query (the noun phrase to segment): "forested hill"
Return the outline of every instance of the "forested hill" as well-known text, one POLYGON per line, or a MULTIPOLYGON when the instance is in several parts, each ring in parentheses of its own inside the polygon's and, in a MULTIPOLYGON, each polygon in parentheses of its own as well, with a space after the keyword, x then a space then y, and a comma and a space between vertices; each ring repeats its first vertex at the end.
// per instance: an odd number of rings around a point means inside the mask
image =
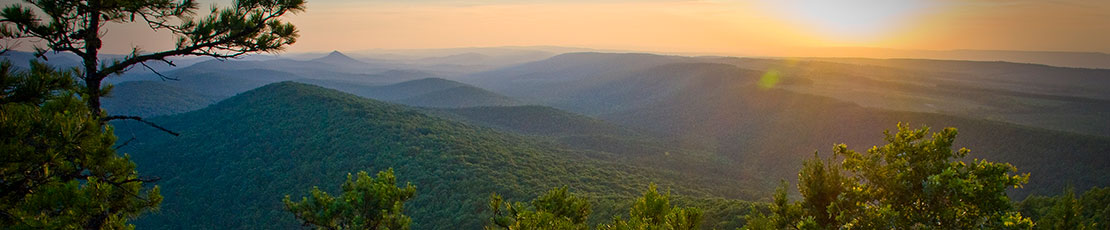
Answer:
POLYGON ((425 78, 386 85, 369 86, 350 82, 340 81, 302 79, 297 81, 339 90, 345 92, 368 98, 419 107, 454 108, 484 106, 499 106, 520 105, 524 103, 511 98, 460 82, 439 78, 425 78))
POLYGON ((694 178, 665 170, 648 169, 591 159, 578 153, 526 138, 429 116, 417 110, 300 83, 282 82, 252 90, 197 111, 152 119, 157 123, 181 133, 181 137, 172 137, 145 126, 122 122, 116 128, 121 137, 136 136, 120 151, 130 154, 142 176, 157 176, 165 199, 159 212, 144 216, 136 222, 140 229, 289 229, 299 227, 293 216, 284 211, 280 201, 284 195, 302 196, 315 185, 330 192, 351 172, 395 169, 400 181, 412 182, 418 188, 416 198, 406 204, 406 212, 413 217, 414 229, 479 229, 484 221, 490 192, 497 192, 515 200, 525 200, 550 188, 566 185, 596 201, 594 221, 604 221, 614 214, 622 214, 628 197, 636 196, 650 182, 656 182, 680 195, 709 198, 746 187, 729 181, 694 178))

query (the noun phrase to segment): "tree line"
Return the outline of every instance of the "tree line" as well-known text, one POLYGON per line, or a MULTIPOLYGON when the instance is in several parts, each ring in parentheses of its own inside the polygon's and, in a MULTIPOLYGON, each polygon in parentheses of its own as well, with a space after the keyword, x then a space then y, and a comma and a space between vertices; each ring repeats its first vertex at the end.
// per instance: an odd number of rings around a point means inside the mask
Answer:
MULTIPOLYGON (((969 163, 959 160, 971 151, 965 148, 952 149, 958 130, 949 127, 932 134, 927 126, 915 130, 900 122, 897 132, 884 132, 887 144, 873 147, 863 153, 848 149, 844 144, 835 145, 832 158, 822 159, 816 155, 803 163, 797 188, 803 199, 789 202, 786 182, 776 190, 772 203, 745 216, 746 224, 742 229, 1058 229, 1104 229, 1110 225, 1110 188, 1090 189, 1079 198, 1070 190, 1056 197, 1033 196, 1021 202, 1012 202, 1004 191, 1009 188, 1020 188, 1029 178, 1029 174, 1017 174, 1017 168, 1009 164, 976 159, 969 163)), ((373 179, 361 171, 357 177, 348 176, 341 198, 332 197, 316 188, 299 202, 293 202, 286 196, 285 207, 306 225, 324 229, 408 229, 409 219, 403 215, 403 202, 415 194, 414 186, 396 187, 393 170, 386 170, 373 179), (352 209, 352 204, 364 204, 352 209)), ((587 222, 590 212, 590 202, 563 187, 550 190, 527 203, 505 201, 497 194, 491 195, 489 206, 490 214, 486 229, 589 229, 587 222)), ((614 216, 612 221, 595 227, 600 230, 647 229, 689 230, 701 228, 702 212, 696 208, 671 206, 669 193, 661 193, 653 183, 632 205, 627 217, 614 216)))

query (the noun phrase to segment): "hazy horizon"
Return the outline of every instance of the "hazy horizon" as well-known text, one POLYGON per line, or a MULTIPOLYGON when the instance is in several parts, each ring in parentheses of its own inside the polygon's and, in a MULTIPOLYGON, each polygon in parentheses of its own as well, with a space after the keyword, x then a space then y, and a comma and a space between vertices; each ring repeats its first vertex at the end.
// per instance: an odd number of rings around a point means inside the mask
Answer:
MULTIPOLYGON (((854 48, 936 51, 961 50, 994 50, 1110 53, 1110 3, 1073 0, 1050 1, 998 0, 946 1, 899 0, 876 3, 867 1, 841 1, 834 3, 805 0, 777 1, 656 0, 650 1, 565 1, 556 3, 537 1, 485 1, 478 3, 444 0, 394 2, 382 1, 308 1, 307 11, 287 18, 301 30, 298 42, 283 52, 298 53, 384 49, 437 49, 470 47, 549 46, 676 54, 747 56, 840 56, 831 50, 854 48)), ((107 53, 126 53, 136 46, 147 52, 171 48, 173 38, 167 33, 151 33, 144 23, 123 25, 109 25, 103 50, 107 53)), ((230 0, 201 0, 201 13, 214 3, 221 7, 230 6, 230 0)), ((4 6, 18 1, 4 0, 4 6)))

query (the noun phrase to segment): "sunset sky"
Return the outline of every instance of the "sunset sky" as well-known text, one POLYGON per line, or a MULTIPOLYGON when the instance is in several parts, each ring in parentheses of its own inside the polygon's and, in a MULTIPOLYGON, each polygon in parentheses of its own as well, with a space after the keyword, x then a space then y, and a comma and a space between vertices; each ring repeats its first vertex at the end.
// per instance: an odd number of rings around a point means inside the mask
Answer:
MULTIPOLYGON (((1110 52, 1110 1, 1068 0, 888 0, 884 1, 774 0, 757 1, 683 0, 628 1, 620 0, 519 1, 499 0, 473 1, 444 0, 309 0, 307 11, 289 18, 301 30, 301 38, 288 52, 311 52, 337 50, 396 49, 543 45, 658 52, 767 55, 781 54, 813 47, 865 47, 932 50, 970 49, 1110 52)), ((110 28, 108 39, 116 41, 105 46, 109 52, 125 52, 135 45, 151 50, 168 48, 171 38, 165 34, 153 36, 137 26, 116 26, 110 28)), ((226 7, 230 1, 204 1, 201 12, 214 2, 226 7)))

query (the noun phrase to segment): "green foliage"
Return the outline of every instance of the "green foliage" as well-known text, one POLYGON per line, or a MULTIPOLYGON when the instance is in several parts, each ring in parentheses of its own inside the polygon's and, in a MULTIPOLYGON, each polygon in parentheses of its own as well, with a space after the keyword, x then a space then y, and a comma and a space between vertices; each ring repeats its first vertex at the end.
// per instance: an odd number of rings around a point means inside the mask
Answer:
POLYGON ((491 195, 490 208, 493 215, 485 229, 504 229, 509 230, 542 229, 587 230, 587 221, 591 211, 589 202, 585 199, 569 193, 567 186, 551 190, 535 199, 527 205, 520 202, 512 203, 503 201, 502 196, 495 194, 491 195))
POLYGON ((403 230, 408 229, 412 219, 404 214, 404 202, 414 197, 416 191, 415 186, 408 184, 402 188, 396 186, 396 178, 393 173, 393 168, 378 173, 376 177, 371 177, 364 171, 360 171, 357 176, 347 175, 347 180, 342 186, 342 194, 338 197, 334 197, 314 187, 310 196, 302 198, 300 202, 293 202, 287 194, 283 201, 287 210, 291 212, 306 225, 311 225, 319 229, 382 229, 403 230))
POLYGON ((1037 221, 1034 229, 1105 229, 1110 226, 1110 188, 1093 188, 1083 193, 1080 197, 1076 197, 1074 189, 1069 187, 1064 193, 1053 197, 1039 196, 1030 196, 1018 204, 1018 208, 1024 214, 1037 221))
MULTIPOLYGON (((553 229, 566 230, 588 230, 587 222, 590 212, 590 204, 587 200, 568 193, 566 187, 551 190, 537 198, 527 205, 520 202, 512 203, 503 201, 502 197, 496 194, 491 195, 490 206, 493 215, 485 229, 528 230, 553 229)), ((670 202, 670 193, 660 194, 653 182, 643 196, 636 199, 629 210, 629 219, 625 220, 618 216, 614 216, 611 223, 598 225, 597 229, 612 230, 650 229, 667 230, 688 230, 699 229, 702 223, 704 213, 698 208, 684 208, 672 206, 670 202)))
POLYGON ((701 229, 737 229, 743 226, 747 223, 744 217, 749 214, 754 206, 763 204, 760 203, 728 198, 698 197, 682 196, 676 195, 672 201, 676 206, 696 208, 703 211, 701 229))
POLYGON ((646 192, 632 204, 628 221, 615 216, 612 223, 597 226, 599 230, 621 230, 644 229, 673 230, 690 230, 699 229, 702 221, 702 210, 695 208, 683 208, 670 205, 670 192, 663 194, 659 193, 655 184, 651 184, 646 192))
POLYGON ((1042 218, 1038 219, 1041 225, 1038 229, 1096 229, 1092 223, 1085 223, 1081 215, 1081 206, 1075 196, 1075 192, 1072 188, 1068 188, 1066 192, 1055 199, 1055 203, 1047 213, 1042 218))
POLYGON ((1029 175, 1012 175, 1017 169, 1009 164, 975 160, 970 164, 955 160, 967 155, 969 150, 963 148, 957 151, 952 151, 957 129, 947 128, 929 137, 929 128, 913 129, 900 123, 896 134, 885 132, 886 145, 873 147, 863 154, 848 149, 842 144, 834 146, 834 155, 845 158, 836 168, 829 159, 828 167, 816 159, 807 162, 799 175, 799 189, 804 199, 793 204, 787 204, 784 188, 777 192, 770 217, 760 214, 749 216, 749 222, 754 223, 749 229, 903 229, 918 228, 963 229, 983 228, 998 229, 1030 229, 1033 222, 1016 211, 1005 192, 1006 188, 1016 188, 1026 183, 1029 175))
POLYGON ((504 106, 445 109, 427 109, 431 114, 473 125, 487 127, 506 132, 529 136, 586 154, 587 157, 629 165, 645 167, 657 171, 669 171, 683 174, 673 179, 682 183, 675 187, 692 187, 711 192, 718 197, 697 197, 703 200, 714 200, 714 202, 700 202, 695 205, 703 207, 713 206, 722 208, 712 214, 723 213, 727 209, 731 211, 740 210, 747 210, 747 206, 737 209, 730 209, 719 204, 737 204, 716 198, 726 197, 737 199, 754 199, 762 196, 763 192, 758 191, 752 186, 755 182, 723 176, 723 171, 735 170, 736 166, 724 156, 715 154, 706 148, 685 148, 680 141, 653 137, 594 118, 544 106, 528 106, 504 106))
POLYGON ((57 72, 44 64, 32 62, 30 72, 12 72, 10 63, 6 62, 0 64, 0 157, 0 221, 0 229, 129 229, 134 227, 127 222, 144 212, 156 208, 162 199, 158 187, 144 188, 143 183, 149 181, 139 177, 129 157, 118 155, 112 146, 116 140, 111 127, 102 124, 97 113, 89 111, 77 94, 78 88, 70 72, 57 72))
MULTIPOLYGON (((829 207, 838 201, 838 197, 845 192, 842 185, 845 181, 844 176, 839 169, 839 165, 832 161, 822 162, 815 151, 813 159, 804 162, 802 170, 799 173, 799 180, 798 189, 804 199, 800 204, 805 216, 813 218, 814 224, 821 226, 835 226, 837 223, 835 219, 835 214, 828 211, 829 207)), ((779 198, 785 201, 785 196, 776 195, 776 206, 779 198)), ((785 189, 775 194, 785 194, 785 189)))
POLYGON ((780 185, 776 190, 773 196, 773 200, 769 208, 769 216, 753 207, 751 213, 745 217, 747 224, 743 229, 793 229, 799 224, 799 220, 803 220, 804 212, 802 208, 803 203, 790 203, 787 197, 787 182, 781 181, 780 185))

